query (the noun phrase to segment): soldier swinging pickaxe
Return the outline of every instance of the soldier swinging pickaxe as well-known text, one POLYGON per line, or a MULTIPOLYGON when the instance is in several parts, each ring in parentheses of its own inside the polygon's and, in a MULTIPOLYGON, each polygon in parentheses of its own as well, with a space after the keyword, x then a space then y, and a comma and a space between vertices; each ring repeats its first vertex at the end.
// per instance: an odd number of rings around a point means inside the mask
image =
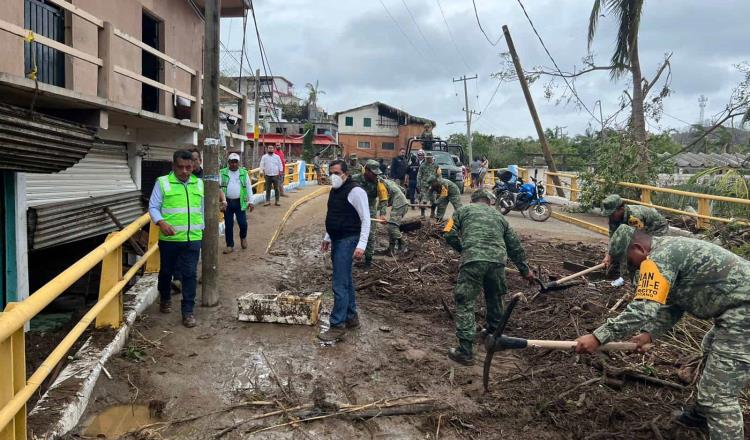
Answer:
MULTIPOLYGON (((505 336, 503 332, 506 326, 516 304, 523 295, 522 293, 515 293, 506 306, 503 314, 500 319, 498 327, 493 334, 488 335, 485 341, 486 355, 484 362, 483 377, 483 383, 485 391, 489 391, 489 375, 493 358, 496 351, 511 349, 538 348, 558 350, 570 350, 576 347, 576 341, 538 340, 534 340, 505 336)), ((638 347, 637 343, 623 342, 611 342, 600 346, 597 351, 635 351, 638 347)), ((650 344, 643 347, 644 350, 649 350, 650 344)))

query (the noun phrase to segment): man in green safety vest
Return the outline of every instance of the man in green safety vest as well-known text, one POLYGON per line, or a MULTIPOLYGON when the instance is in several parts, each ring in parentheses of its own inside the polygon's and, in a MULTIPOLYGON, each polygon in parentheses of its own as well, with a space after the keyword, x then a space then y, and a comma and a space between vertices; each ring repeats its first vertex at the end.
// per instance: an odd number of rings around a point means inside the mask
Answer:
POLYGON ((196 320, 193 312, 196 294, 196 274, 204 226, 204 188, 203 181, 192 174, 193 168, 192 156, 189 151, 179 150, 173 154, 173 171, 167 175, 159 177, 154 186, 149 203, 149 213, 153 222, 160 228, 159 246, 160 254, 160 269, 157 286, 160 296, 160 312, 171 313, 171 281, 177 269, 182 282, 182 322, 185 327, 191 328, 196 326, 196 320))
POLYGON ((252 188, 247 169, 239 166, 240 156, 236 153, 231 153, 228 157, 228 166, 220 170, 220 181, 221 189, 226 198, 226 204, 224 220, 225 224, 225 236, 227 248, 223 251, 226 254, 232 253, 234 249, 234 236, 233 229, 235 216, 239 227, 239 231, 241 246, 242 249, 247 249, 247 228, 248 230, 246 211, 252 212, 254 205, 249 202, 249 198, 252 194, 252 188))

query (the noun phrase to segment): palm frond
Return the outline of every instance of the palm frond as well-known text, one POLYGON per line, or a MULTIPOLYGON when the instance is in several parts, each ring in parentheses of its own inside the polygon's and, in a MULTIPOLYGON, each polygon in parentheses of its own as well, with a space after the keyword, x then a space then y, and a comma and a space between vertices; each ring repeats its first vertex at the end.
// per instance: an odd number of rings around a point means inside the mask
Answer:
POLYGON ((588 50, 590 50, 594 38, 599 17, 601 8, 601 0, 595 0, 590 14, 588 32, 588 50))

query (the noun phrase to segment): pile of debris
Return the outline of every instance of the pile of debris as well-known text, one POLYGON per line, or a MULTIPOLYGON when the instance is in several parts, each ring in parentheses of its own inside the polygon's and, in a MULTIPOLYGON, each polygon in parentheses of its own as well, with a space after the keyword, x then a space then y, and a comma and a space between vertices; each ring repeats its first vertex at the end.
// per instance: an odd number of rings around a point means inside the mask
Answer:
MULTIPOLYGON (((686 318, 647 354, 612 353, 584 356, 558 351, 529 349, 512 353, 520 358, 518 371, 504 375, 493 374, 489 381, 492 392, 478 397, 484 414, 464 414, 461 420, 468 420, 483 432, 492 431, 493 419, 508 418, 531 427, 544 420, 544 424, 574 438, 700 438, 671 422, 671 413, 691 403, 702 364, 700 342, 711 323, 686 318)), ((399 311, 441 321, 452 319, 452 293, 458 272, 459 254, 448 247, 437 231, 424 229, 408 235, 410 254, 377 260, 371 270, 355 272, 358 294, 365 298, 386 301, 399 311)), ((508 273, 509 292, 524 292, 526 301, 518 305, 507 329, 508 335, 536 339, 570 340, 592 331, 607 319, 620 313, 632 298, 630 283, 618 288, 611 286, 609 280, 589 278, 583 283, 562 291, 539 294, 539 286, 528 286, 518 274, 508 273)), ((563 270, 563 262, 568 266, 592 266, 604 254, 604 247, 581 244, 537 242, 529 237, 522 237, 531 265, 545 281, 569 274, 563 270)), ((477 306, 477 322, 483 322, 484 306, 477 306)), ((484 352, 480 349, 477 360, 483 360, 484 352)), ((429 373, 417 370, 410 373, 417 375, 429 373)), ((742 400, 747 412, 747 399, 742 400)))

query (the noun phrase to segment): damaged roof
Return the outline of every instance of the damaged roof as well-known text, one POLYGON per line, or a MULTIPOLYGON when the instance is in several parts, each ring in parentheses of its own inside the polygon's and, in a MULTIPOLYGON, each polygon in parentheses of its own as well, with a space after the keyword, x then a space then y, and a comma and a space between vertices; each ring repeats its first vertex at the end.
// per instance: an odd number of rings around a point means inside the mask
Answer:
POLYGON ((423 124, 430 123, 435 126, 436 122, 430 119, 414 116, 402 110, 384 103, 377 101, 372 103, 367 104, 335 113, 335 117, 337 117, 341 114, 372 106, 377 106, 379 115, 389 117, 397 120, 405 125, 410 124, 423 124))

